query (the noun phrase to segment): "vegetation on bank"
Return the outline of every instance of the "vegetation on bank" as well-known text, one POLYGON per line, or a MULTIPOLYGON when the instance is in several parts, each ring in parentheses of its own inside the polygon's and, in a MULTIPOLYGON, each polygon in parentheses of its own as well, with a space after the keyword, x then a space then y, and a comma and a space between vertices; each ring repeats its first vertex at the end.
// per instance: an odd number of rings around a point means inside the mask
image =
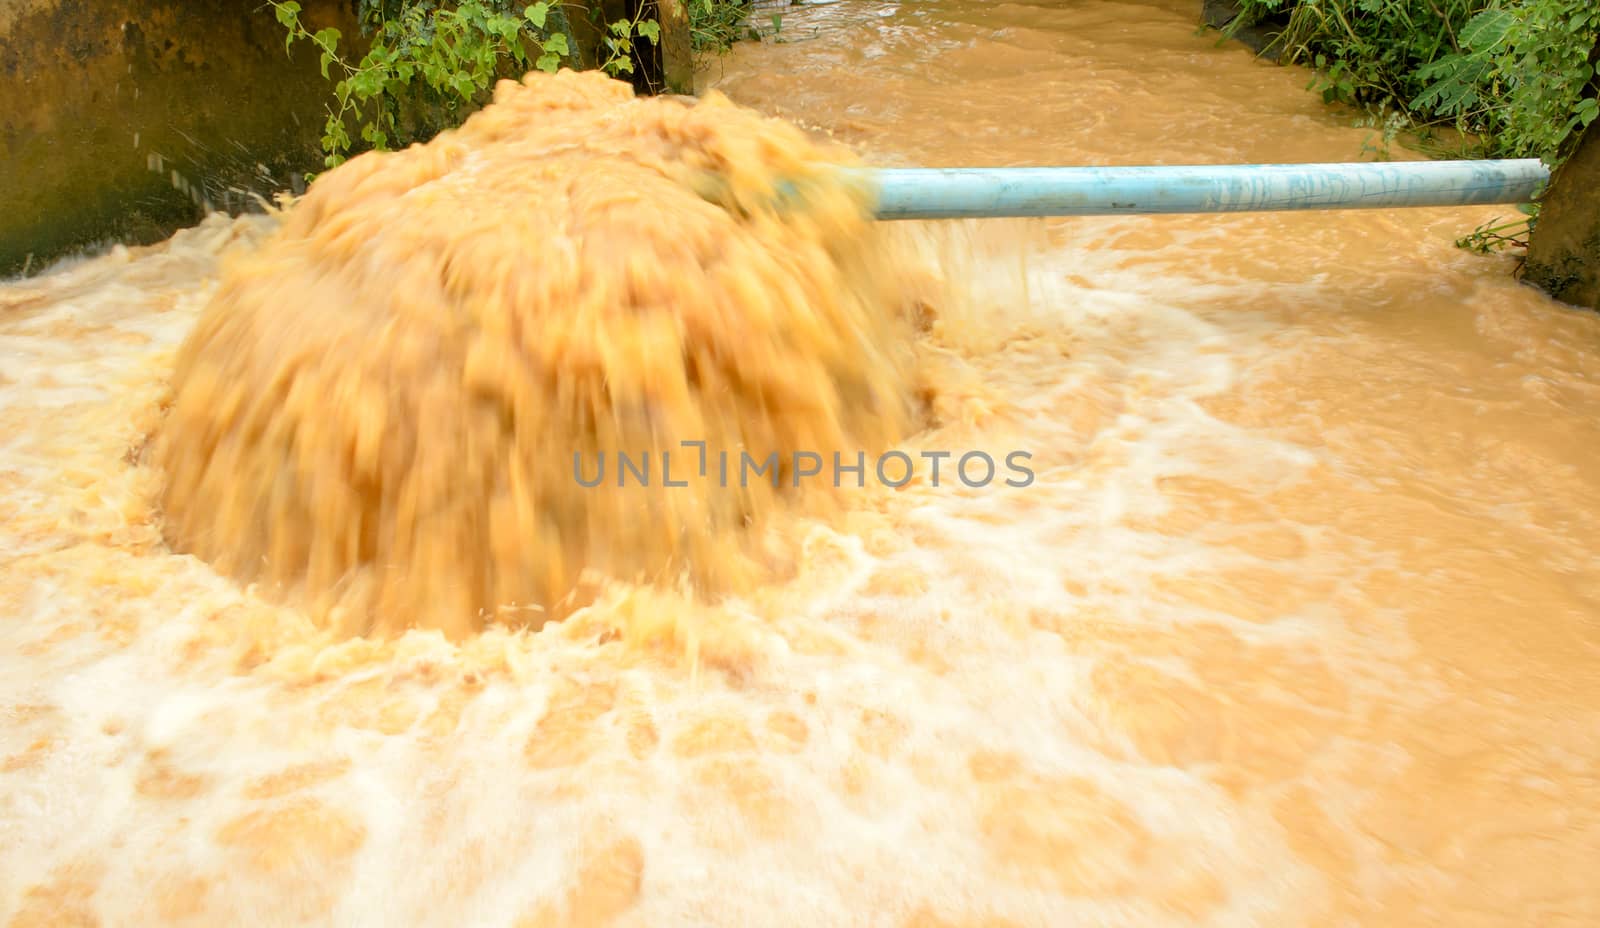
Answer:
MULTIPOLYGON (((1318 73, 1311 86, 1327 100, 1364 109, 1367 123, 1383 126, 1385 145, 1402 129, 1411 128, 1437 152, 1462 157, 1538 157, 1554 168, 1568 158, 1584 130, 1600 116, 1600 6, 1593 0, 1238 0, 1240 11, 1226 32, 1271 21, 1283 27, 1272 47, 1283 60, 1313 67, 1318 73), (1459 133, 1450 145, 1436 137, 1442 127, 1459 133)), ((1539 212, 1535 203, 1519 219, 1491 221, 1457 243, 1480 253, 1526 245, 1539 212)))
POLYGON ((1556 165, 1568 155, 1581 130, 1600 116, 1596 71, 1600 8, 1593 0, 1240 0, 1240 15, 1227 27, 1232 31, 1275 18, 1284 24, 1275 46, 1287 60, 1316 68, 1316 84, 1327 101, 1353 104, 1377 115, 1398 115, 1402 123, 1421 129, 1452 127, 1469 139, 1458 154, 1492 157, 1537 157, 1556 165))
MULTIPOLYGON (((633 74, 636 46, 660 42, 660 24, 643 16, 644 3, 633 17, 604 23, 598 6, 581 2, 506 0, 360 0, 358 10, 366 53, 353 60, 352 44, 335 28, 310 31, 301 19, 301 4, 295 0, 269 0, 269 6, 286 32, 286 49, 292 51, 297 43, 307 43, 319 53, 322 75, 332 83, 333 99, 329 106, 322 141, 327 167, 334 167, 359 150, 387 150, 422 141, 438 127, 458 124, 486 101, 495 82, 536 68, 549 72, 582 65, 573 17, 586 17, 602 39, 593 65, 617 78, 633 74)), ((692 41, 697 52, 721 52, 739 38, 749 0, 688 0, 692 41)))
MULTIPOLYGON (((719 54, 728 50, 735 42, 747 39, 759 40, 763 37, 761 31, 749 25, 747 21, 752 10, 752 0, 686 0, 689 8, 692 46, 697 53, 719 54)), ((773 18, 774 32, 780 28, 778 16, 773 18)))

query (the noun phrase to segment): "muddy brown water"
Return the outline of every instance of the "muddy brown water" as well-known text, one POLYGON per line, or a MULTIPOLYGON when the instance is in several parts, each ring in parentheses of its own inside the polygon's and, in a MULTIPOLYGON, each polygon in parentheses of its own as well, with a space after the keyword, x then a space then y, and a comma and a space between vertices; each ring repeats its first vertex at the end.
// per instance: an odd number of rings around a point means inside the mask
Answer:
MULTIPOLYGON (((806 530, 799 576, 719 608, 632 588, 534 636, 491 631, 456 645, 422 632, 385 643, 326 640, 304 614, 262 600, 162 546, 152 510, 158 476, 128 455, 154 422, 176 348, 215 286, 218 256, 260 240, 271 219, 214 220, 147 251, 123 251, 0 289, 0 908, 12 924, 1223 925, 1591 925, 1600 917, 1600 558, 1592 548, 1600 511, 1600 322, 1511 281, 1505 261, 1460 252, 1451 240, 1504 210, 1473 209, 978 223, 908 231, 968 297, 945 321, 972 381, 949 386, 943 424, 907 447, 1030 449, 1035 484, 978 490, 919 481, 806 530), (641 621, 669 629, 669 647, 643 648, 615 631, 641 621)), ((1360 160, 1371 134, 1303 90, 1308 77, 1196 35, 1190 3, 839 2, 784 9, 779 43, 746 44, 702 74, 703 86, 846 141, 874 163, 946 165, 1360 160)))

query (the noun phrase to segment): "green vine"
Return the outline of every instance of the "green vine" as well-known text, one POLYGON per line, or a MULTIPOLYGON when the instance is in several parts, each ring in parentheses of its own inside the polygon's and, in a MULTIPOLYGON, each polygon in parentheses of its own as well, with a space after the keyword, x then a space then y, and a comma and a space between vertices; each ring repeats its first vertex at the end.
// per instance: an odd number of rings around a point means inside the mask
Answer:
MULTIPOLYGON (((296 42, 308 42, 318 51, 321 73, 334 84, 322 139, 326 167, 338 166, 358 147, 353 139, 358 137, 367 149, 386 150, 422 140, 430 123, 455 124, 487 100, 495 81, 536 69, 552 73, 576 59, 569 24, 560 3, 538 2, 517 10, 511 0, 459 0, 441 4, 428 0, 361 0, 359 13, 363 31, 370 42, 367 52, 355 62, 340 50, 344 37, 338 29, 308 30, 301 20, 301 4, 293 0, 267 0, 286 32, 285 49, 291 52, 296 42), (418 112, 436 111, 436 120, 420 119, 418 112)), ((617 77, 632 72, 635 40, 659 41, 659 23, 645 18, 640 14, 608 24, 603 40, 607 56, 598 68, 617 77)))

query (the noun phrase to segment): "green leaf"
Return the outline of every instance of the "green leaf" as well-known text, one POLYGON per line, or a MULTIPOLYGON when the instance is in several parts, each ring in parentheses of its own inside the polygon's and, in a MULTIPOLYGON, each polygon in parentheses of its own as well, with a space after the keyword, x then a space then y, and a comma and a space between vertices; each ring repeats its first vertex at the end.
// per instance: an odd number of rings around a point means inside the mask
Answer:
POLYGON ((377 69, 369 69, 357 73, 350 78, 349 83, 350 92, 359 100, 369 99, 380 94, 383 86, 383 73, 377 69))
POLYGON ((570 55, 570 50, 568 44, 566 35, 563 33, 556 33, 549 36, 543 44, 543 49, 547 54, 551 53, 561 56, 570 55))
POLYGON ((640 23, 637 28, 638 34, 650 40, 653 44, 658 42, 659 38, 660 28, 659 23, 653 20, 649 20, 640 23))
POLYGON ((553 53, 547 52, 541 55, 535 64, 536 69, 549 73, 554 73, 558 70, 560 62, 560 57, 553 53))
POLYGON ((322 142, 325 152, 336 153, 349 148, 349 138, 342 117, 331 113, 325 125, 325 132, 322 142))
POLYGON ((1416 73, 1417 77, 1424 80, 1432 80, 1447 77, 1463 70, 1470 60, 1467 55, 1453 54, 1441 58, 1418 69, 1416 73))
POLYGON ((337 29, 329 27, 320 30, 312 37, 315 43, 326 51, 332 52, 336 50, 338 42, 342 37, 342 33, 337 29))
POLYGON ((291 1, 275 4, 275 12, 278 22, 286 28, 292 28, 300 11, 300 3, 291 1))
POLYGON ((1491 50, 1502 41, 1515 23, 1515 17, 1508 12, 1498 9, 1490 9, 1482 12, 1472 18, 1462 30, 1459 37, 1460 44, 1469 50, 1481 52, 1491 50))
POLYGON ((612 33, 618 36, 628 36, 632 30, 632 24, 630 20, 622 19, 610 24, 610 29, 612 33))
POLYGON ((1580 125, 1587 126, 1600 116, 1600 102, 1593 98, 1588 98, 1579 102, 1574 109, 1575 114, 1580 125))
POLYGON ((323 51, 320 57, 320 65, 321 73, 324 79, 330 79, 329 65, 333 62, 335 56, 331 52, 323 51))
POLYGON ((549 10, 549 3, 542 1, 526 8, 524 14, 528 21, 536 27, 541 29, 545 27, 549 10))

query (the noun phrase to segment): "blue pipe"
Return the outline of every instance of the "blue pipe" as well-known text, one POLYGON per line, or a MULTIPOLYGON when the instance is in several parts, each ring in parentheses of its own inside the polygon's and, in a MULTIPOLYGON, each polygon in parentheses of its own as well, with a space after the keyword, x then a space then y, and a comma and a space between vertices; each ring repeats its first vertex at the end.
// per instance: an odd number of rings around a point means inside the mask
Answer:
POLYGON ((878 219, 907 220, 1385 208, 1528 203, 1541 191, 1549 178, 1548 169, 1537 159, 1512 160, 1190 166, 907 169, 871 169, 859 172, 876 190, 878 219))

